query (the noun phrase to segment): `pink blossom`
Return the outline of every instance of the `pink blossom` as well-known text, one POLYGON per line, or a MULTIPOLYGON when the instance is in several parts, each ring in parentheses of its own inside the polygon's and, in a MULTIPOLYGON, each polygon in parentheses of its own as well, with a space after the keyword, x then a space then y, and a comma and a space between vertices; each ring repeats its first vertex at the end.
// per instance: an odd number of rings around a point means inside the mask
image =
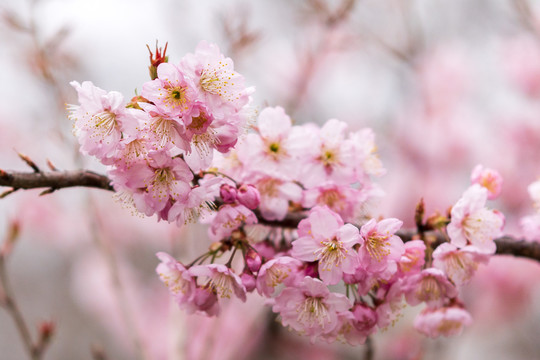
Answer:
POLYGON ((355 179, 354 167, 350 165, 352 163, 352 153, 353 149, 347 143, 345 139, 345 132, 347 128, 347 124, 332 118, 318 131, 318 136, 313 139, 307 137, 306 140, 310 142, 305 144, 308 155, 301 175, 302 181, 307 187, 315 186, 326 181, 330 181, 340 185, 353 183, 355 179))
POLYGON ((270 108, 269 107, 262 110, 257 119, 257 133, 249 133, 245 139, 245 146, 249 148, 249 152, 244 151, 240 153, 242 160, 250 165, 252 169, 263 172, 270 175, 277 173, 286 173, 293 178, 299 168, 295 162, 294 151, 291 149, 294 145, 290 135, 293 128, 289 117, 281 107, 270 108))
POLYGON ((211 226, 209 230, 209 235, 212 240, 217 241, 224 239, 231 235, 234 230, 245 224, 252 224, 257 223, 257 219, 254 213, 246 207, 238 204, 234 205, 227 204, 220 207, 215 217, 213 218, 211 226))
POLYGON ((399 261, 399 268, 402 273, 412 274, 421 270, 425 262, 425 254, 426 246, 423 240, 412 240, 404 244, 405 249, 404 253, 399 261))
POLYGON ((274 293, 277 286, 281 284, 288 286, 292 286, 296 283, 302 263, 298 260, 288 256, 281 256, 276 258, 275 258, 268 261, 262 265, 258 273, 257 280, 257 289, 260 294, 267 297, 271 297, 274 293))
POLYGON ((189 273, 194 276, 198 277, 198 280, 202 278, 205 279, 202 286, 210 289, 217 294, 219 298, 230 298, 233 293, 241 300, 244 302, 246 301, 246 290, 239 276, 235 274, 232 270, 224 265, 218 264, 209 264, 205 265, 200 265, 194 266, 189 269, 189 273))
POLYGON ((462 333, 464 327, 469 325, 472 323, 472 319, 469 313, 461 307, 444 307, 442 308, 432 309, 428 308, 423 310, 415 319, 414 324, 415 329, 423 334, 432 338, 435 338, 442 335, 445 336, 449 336, 458 335, 462 333))
POLYGON ((286 287, 275 299, 275 303, 272 309, 275 312, 280 314, 282 324, 311 337, 312 341, 320 335, 332 332, 339 324, 338 313, 349 310, 352 306, 351 301, 342 294, 332 293, 320 280, 309 277, 305 277, 297 287, 286 287))
POLYGON ((133 109, 126 109, 123 96, 116 91, 108 92, 93 85, 92 82, 86 81, 81 84, 75 81, 69 83, 77 90, 80 106, 70 106, 70 118, 74 120, 74 132, 78 139, 81 146, 81 150, 100 159, 108 157, 112 155, 116 149, 122 136, 122 131, 128 129, 133 130, 138 124, 137 114, 141 112, 133 109))
POLYGON ((184 57, 179 65, 181 69, 190 75, 196 85, 198 100, 208 104, 216 114, 223 111, 222 107, 231 107, 237 110, 246 105, 249 101, 249 95, 253 92, 254 88, 246 88, 244 82, 244 77, 235 71, 233 62, 230 58, 226 58, 220 51, 217 45, 202 40, 198 45, 194 54, 189 54, 184 57))
POLYGON ((303 191, 302 205, 307 208, 311 208, 317 205, 322 206, 327 206, 333 211, 339 214, 344 219, 353 219, 357 208, 367 200, 367 193, 349 186, 342 186, 329 182, 303 191))
POLYGON ((201 179, 198 186, 193 187, 185 197, 176 200, 169 210, 167 220, 170 222, 175 222, 179 225, 184 225, 191 222, 195 222, 198 218, 205 219, 215 208, 214 200, 218 196, 220 186, 223 182, 222 178, 214 177, 201 179))
POLYGON ((359 263, 358 253, 353 248, 354 245, 360 243, 360 238, 358 228, 350 224, 343 224, 343 221, 334 213, 326 207, 316 207, 311 210, 307 219, 302 220, 302 222, 308 222, 311 230, 310 234, 301 237, 294 241, 291 255, 300 260, 311 262, 318 261, 318 270, 321 278, 325 284, 335 284, 342 280, 343 273, 353 274, 359 263))
POLYGON ((362 226, 360 230, 360 235, 363 239, 363 243, 359 250, 361 261, 366 270, 371 271, 380 271, 387 267, 389 262, 398 262, 405 250, 403 242, 395 233, 401 228, 403 222, 394 218, 388 218, 378 222, 374 219, 372 219, 362 226))
POLYGON ((448 277, 456 286, 460 286, 470 281, 480 263, 488 263, 490 255, 479 252, 477 248, 473 246, 469 246, 459 249, 454 245, 449 243, 443 243, 435 249, 432 255, 433 259, 433 266, 445 272, 448 277))
POLYGON ((171 206, 171 202, 186 197, 192 188, 188 183, 192 180, 193 176, 185 162, 180 158, 173 158, 166 152, 161 151, 159 152, 153 152, 149 154, 147 161, 138 162, 123 171, 113 171, 110 173, 115 184, 121 188, 124 186, 133 191, 133 199, 138 210, 149 216, 161 211, 171 206))
POLYGON ((413 306, 418 304, 424 302, 431 308, 443 306, 447 299, 451 299, 457 296, 457 290, 454 285, 451 284, 446 276, 441 270, 434 268, 428 268, 419 273, 407 278, 405 283, 403 289, 407 302, 413 306))
POLYGON ((487 253, 495 253, 496 246, 493 240, 502 235, 502 228, 504 224, 504 216, 498 212, 492 210, 488 210, 485 206, 488 194, 488 190, 478 184, 474 184, 466 190, 462 197, 451 210, 451 221, 447 228, 451 243, 461 248, 466 246, 468 242, 475 246, 481 251, 487 253))
POLYGON ((260 194, 260 202, 259 209, 263 217, 268 220, 283 220, 288 212, 289 206, 289 201, 296 202, 300 202, 302 192, 301 188, 296 184, 283 178, 272 177, 260 174, 253 182, 260 194))
POLYGON ((481 165, 477 165, 473 170, 471 176, 471 180, 472 184, 478 184, 487 189, 488 191, 488 199, 492 200, 497 198, 501 192, 503 180, 501 175, 496 170, 485 168, 481 165))
POLYGON ((158 66, 157 72, 158 77, 154 80, 145 83, 142 87, 142 91, 141 95, 145 98, 153 102, 160 112, 167 115, 171 118, 177 117, 190 116, 196 97, 195 89, 192 80, 179 70, 176 66, 169 63, 163 63, 158 66))
POLYGON ((192 275, 189 274, 187 269, 182 264, 166 253, 160 252, 155 255, 160 259, 161 263, 157 266, 156 270, 162 282, 168 287, 170 292, 178 303, 181 306, 192 298, 195 290, 195 281, 192 275))

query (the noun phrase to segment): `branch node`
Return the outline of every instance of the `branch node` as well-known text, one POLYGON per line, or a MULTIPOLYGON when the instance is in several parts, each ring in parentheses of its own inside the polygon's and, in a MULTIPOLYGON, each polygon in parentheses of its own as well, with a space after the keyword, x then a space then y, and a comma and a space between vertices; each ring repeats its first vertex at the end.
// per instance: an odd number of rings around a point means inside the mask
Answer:
POLYGON ((43 196, 49 194, 50 194, 57 190, 56 188, 51 188, 53 187, 46 189, 42 191, 39 195, 39 196, 43 196))
POLYGON ((28 156, 18 152, 18 156, 30 167, 32 168, 35 173, 41 173, 41 172, 40 168, 36 165, 34 161, 29 158, 28 156))
POLYGON ((17 188, 13 188, 9 189, 5 191, 0 194, 0 199, 2 199, 11 194, 17 191, 19 189, 17 188))
POLYGON ((58 170, 51 161, 52 160, 48 159, 45 161, 47 162, 47 166, 53 171, 58 171, 58 170))

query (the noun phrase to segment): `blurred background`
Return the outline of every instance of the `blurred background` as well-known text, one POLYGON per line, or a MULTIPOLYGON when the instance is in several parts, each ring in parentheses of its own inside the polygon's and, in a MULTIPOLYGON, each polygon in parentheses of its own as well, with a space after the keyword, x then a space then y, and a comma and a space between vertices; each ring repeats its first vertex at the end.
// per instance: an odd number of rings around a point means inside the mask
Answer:
MULTIPOLYGON (((148 78, 148 49, 168 42, 169 60, 175 63, 204 39, 214 42, 235 61, 235 67, 256 90, 253 97, 256 107, 282 106, 297 124, 337 119, 347 122, 352 130, 369 127, 375 131, 379 153, 388 173, 377 181, 387 194, 371 215, 401 218, 412 228, 415 205, 423 196, 428 213, 448 210, 469 184, 471 168, 479 164, 498 170, 505 180, 501 197, 490 205, 506 214, 506 233, 521 237, 519 218, 534 212, 526 187, 540 176, 540 2, 531 0, 294 0, 252 1, 92 0, 0 0, 0 169, 29 170, 16 154, 24 153, 44 169, 48 159, 59 169, 89 168, 104 173, 97 161, 80 155, 64 106, 77 101, 69 82, 89 80, 103 89, 120 91, 129 99, 148 78)), ((359 359, 366 349, 337 344, 313 346, 279 326, 257 296, 251 296, 246 304, 231 302, 218 319, 184 315, 170 299, 155 273, 155 251, 169 251, 187 262, 208 246, 204 227, 183 228, 133 216, 103 190, 69 189, 41 197, 38 190, 13 193, 0 201, 0 238, 7 237, 10 227, 19 223, 20 235, 6 265, 16 298, 29 325, 52 320, 57 329, 45 359, 359 359)), ((461 295, 476 322, 457 338, 431 340, 416 334, 411 324, 418 309, 408 309, 396 326, 374 336, 375 359, 453 359, 458 358, 531 359, 540 357, 540 264, 499 256, 483 267, 461 295)), ((7 313, 0 310, 0 359, 27 359, 20 337, 7 313)))

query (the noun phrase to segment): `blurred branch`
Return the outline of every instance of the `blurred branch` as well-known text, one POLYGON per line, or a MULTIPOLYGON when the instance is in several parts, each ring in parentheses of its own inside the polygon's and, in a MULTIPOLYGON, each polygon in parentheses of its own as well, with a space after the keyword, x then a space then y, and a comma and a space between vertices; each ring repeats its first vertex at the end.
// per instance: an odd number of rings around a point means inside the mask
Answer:
POLYGON ((534 15, 528 0, 512 0, 512 3, 515 9, 520 21, 524 28, 531 32, 532 35, 536 37, 537 40, 540 40, 540 35, 536 23, 536 19, 534 15))
POLYGON ((322 25, 323 35, 312 51, 306 50, 300 59, 299 64, 299 71, 296 78, 296 82, 286 106, 289 114, 293 114, 301 104, 307 95, 310 84, 319 68, 326 58, 334 49, 331 45, 331 40, 333 32, 337 27, 347 22, 356 4, 356 0, 342 0, 337 9, 331 9, 325 1, 319 0, 308 0, 308 11, 318 18, 322 25))
POLYGON ((234 11, 234 14, 223 13, 220 17, 222 30, 226 41, 229 43, 228 48, 228 53, 230 57, 236 60, 236 59, 241 56, 239 55, 255 45, 261 38, 261 31, 249 29, 248 18, 249 20, 249 10, 246 6, 234 11))
POLYGON ((13 244, 19 230, 11 231, 11 228, 4 241, 0 255, 0 306, 4 308, 12 318, 14 322, 25 349, 32 360, 39 360, 43 358, 44 354, 47 349, 54 331, 54 323, 50 322, 42 322, 38 329, 38 338, 36 342, 33 341, 29 328, 15 299, 13 290, 12 290, 7 271, 6 264, 7 257, 11 252, 13 244))

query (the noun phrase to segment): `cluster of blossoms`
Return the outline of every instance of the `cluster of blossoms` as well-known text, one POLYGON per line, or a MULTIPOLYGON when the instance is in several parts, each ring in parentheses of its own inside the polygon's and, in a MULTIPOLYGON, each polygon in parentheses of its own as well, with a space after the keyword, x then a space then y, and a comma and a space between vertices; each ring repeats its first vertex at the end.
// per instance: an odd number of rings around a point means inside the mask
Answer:
POLYGON ((420 233, 415 239, 401 231, 402 221, 393 218, 375 219, 367 215, 366 204, 383 193, 372 181, 372 177, 384 174, 384 169, 376 154, 374 134, 368 129, 347 133, 347 125, 339 120, 329 120, 321 127, 313 124, 295 125, 281 107, 270 107, 262 110, 250 133, 240 136, 248 120, 251 90, 243 85, 243 78, 233 70, 232 61, 221 54, 215 45, 203 43, 176 65, 172 65, 158 52, 151 66, 155 79, 143 85, 141 94, 126 105, 118 92, 107 93, 89 83, 73 83, 79 94, 80 106, 73 108, 72 115, 82 151, 94 156, 107 165, 116 190, 131 199, 136 209, 144 214, 181 225, 198 218, 209 224, 208 235, 213 242, 208 251, 187 266, 165 253, 159 253, 158 274, 179 306, 189 312, 217 316, 222 300, 234 296, 245 302, 247 293, 256 293, 266 298, 283 325, 311 338, 360 344, 371 334, 392 324, 398 317, 405 303, 413 306, 423 303, 427 306, 415 320, 415 327, 427 336, 456 335, 472 320, 458 297, 460 287, 471 279, 480 263, 486 263, 495 251, 494 239, 501 235, 504 219, 500 213, 486 208, 486 200, 497 198, 503 181, 496 171, 478 166, 473 170, 472 183, 447 216, 435 215, 425 221, 422 207, 417 208, 417 223, 420 233), (448 242, 436 244, 423 234, 425 230, 438 231, 448 237, 448 242), (227 254, 229 259, 224 263, 218 260, 227 254))
POLYGON ((80 105, 71 107, 70 117, 74 120, 74 132, 78 139, 83 153, 93 155, 110 168, 109 173, 115 188, 122 198, 132 203, 138 211, 149 216, 156 214, 161 219, 183 223, 193 219, 208 207, 216 189, 216 181, 194 182, 194 173, 208 168, 212 161, 214 152, 227 152, 235 145, 240 134, 244 132, 249 118, 252 88, 245 88, 243 77, 234 71, 232 60, 223 56, 216 45, 201 42, 194 53, 186 55, 178 64, 170 64, 165 54, 157 50, 150 69, 153 80, 143 83, 141 94, 126 104, 122 95, 116 91, 107 92, 95 86, 91 82, 71 83, 77 91, 80 105))

